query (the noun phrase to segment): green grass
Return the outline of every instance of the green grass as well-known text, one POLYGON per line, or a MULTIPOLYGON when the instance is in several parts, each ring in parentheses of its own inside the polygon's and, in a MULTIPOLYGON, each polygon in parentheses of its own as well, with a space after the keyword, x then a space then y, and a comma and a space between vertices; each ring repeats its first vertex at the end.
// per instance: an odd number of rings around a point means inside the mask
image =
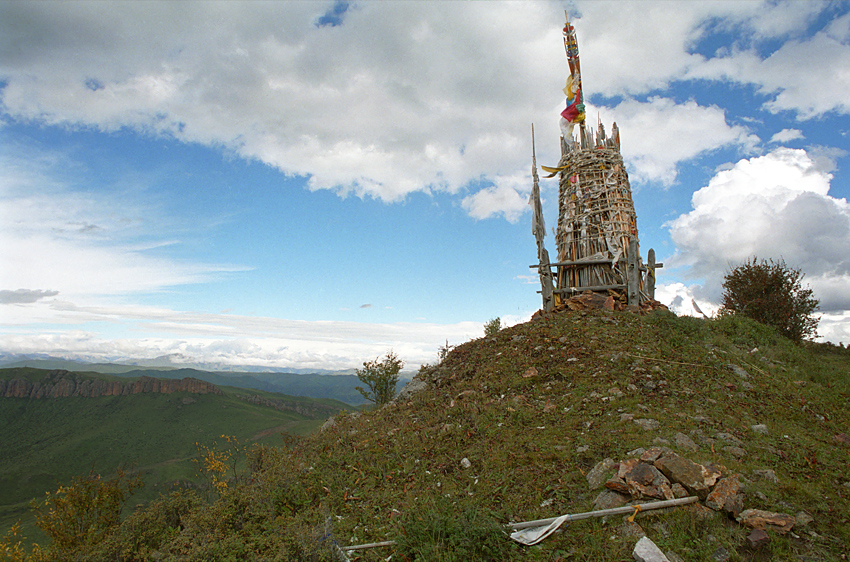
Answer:
MULTIPOLYGON (((824 557, 837 556, 848 542, 847 448, 836 447, 832 437, 850 428, 847 406, 850 356, 823 345, 794 346, 772 330, 745 319, 702 320, 663 313, 642 317, 625 314, 588 313, 556 316, 501 331, 497 335, 459 346, 442 362, 442 382, 404 405, 392 406, 363 419, 339 423, 332 434, 317 437, 317 441, 343 457, 348 465, 385 475, 372 480, 335 477, 337 487, 365 497, 373 511, 384 514, 395 508, 404 513, 439 496, 497 511, 503 521, 521 521, 589 510, 598 491, 589 491, 583 475, 603 458, 624 459, 629 450, 652 445, 655 437, 671 441, 679 431, 691 436, 701 446, 697 452, 678 451, 697 462, 716 462, 748 479, 746 507, 793 512, 805 509, 816 521, 797 536, 774 536, 773 551, 824 557), (722 448, 731 445, 715 438, 718 432, 741 438, 748 455, 739 460, 722 448), (622 413, 660 421, 658 431, 644 431, 633 423, 619 421, 622 413), (753 476, 754 470, 772 468, 780 478, 779 486, 753 476), (767 424, 770 433, 764 437, 749 429, 756 424, 767 424), (750 373, 746 381, 733 372, 731 363, 750 373), (607 400, 612 387, 620 389, 626 395, 607 400), (458 464, 464 456, 474 463, 465 471, 458 464), (522 377, 533 366, 539 375, 522 377), (388 473, 396 486, 384 485, 388 473), (334 438, 343 440, 339 446, 328 445, 334 438)), ((742 529, 719 515, 709 522, 697 521, 684 509, 675 514, 638 516, 651 538, 676 550, 687 560, 702 560, 724 545, 736 561, 745 559, 742 529), (653 520, 668 521, 669 537, 653 530, 653 520)), ((576 560, 628 560, 635 540, 612 539, 621 520, 576 524, 535 549, 527 549, 504 559, 555 559, 570 552, 576 560)), ((341 538, 355 534, 361 542, 387 539, 400 531, 383 516, 371 522, 369 536, 352 532, 369 518, 363 504, 336 503, 341 538)), ((378 560, 385 552, 363 554, 361 560, 378 560)))

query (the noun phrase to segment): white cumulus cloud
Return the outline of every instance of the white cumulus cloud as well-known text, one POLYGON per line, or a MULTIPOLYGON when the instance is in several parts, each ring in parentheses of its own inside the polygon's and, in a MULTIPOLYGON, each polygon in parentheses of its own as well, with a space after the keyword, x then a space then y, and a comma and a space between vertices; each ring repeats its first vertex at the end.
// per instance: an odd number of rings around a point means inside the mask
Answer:
MULTIPOLYGON (((285 173, 309 178, 309 187, 397 202, 413 191, 443 190, 454 193, 479 179, 513 175, 528 168, 528 125, 536 121, 541 138, 557 139, 557 106, 565 74, 560 32, 563 6, 548 2, 355 3, 340 15, 341 26, 318 26, 324 14, 334 11, 334 2, 257 3, 47 2, 4 2, 0 7, 0 102, 9 118, 112 132, 124 128, 218 147, 248 159, 257 159, 285 173)), ((829 8, 825 3, 643 3, 580 2, 573 15, 580 31, 587 94, 630 95, 662 90, 691 78, 754 83, 771 97, 771 110, 790 109, 805 118, 832 110, 846 113, 850 49, 847 45, 849 15, 838 19, 811 38, 789 40, 766 60, 746 48, 706 57, 692 50, 710 34, 734 29, 744 37, 786 40, 793 30, 829 8)), ((720 146, 751 144, 747 131, 727 124, 721 109, 657 98, 644 104, 628 99, 615 109, 619 119, 636 119, 627 129, 655 136, 658 142, 628 143, 637 178, 672 182, 676 163, 720 146), (674 124, 687 119, 687 132, 674 124)), ((557 160, 557 142, 540 142, 538 156, 543 162, 557 160)), ((517 213, 508 201, 504 215, 511 220, 517 213)))
POLYGON ((783 129, 772 136, 769 141, 771 143, 786 143, 795 140, 804 138, 802 131, 798 129, 783 129))
POLYGON ((511 223, 515 223, 523 213, 529 209, 528 200, 528 193, 530 189, 531 180, 530 176, 497 177, 494 185, 481 189, 475 193, 464 198, 461 203, 462 207, 475 219, 484 219, 501 215, 511 223))
POLYGON ((846 200, 829 196, 831 174, 821 169, 805 150, 778 148, 763 156, 741 160, 729 169, 717 173, 706 186, 694 193, 692 200, 693 210, 667 223, 671 237, 679 250, 670 261, 672 266, 690 265, 691 276, 704 279, 707 292, 718 300, 723 274, 753 256, 766 259, 784 260, 788 266, 801 270, 806 276, 803 283, 810 283, 821 303, 821 309, 827 311, 850 308, 850 296, 844 288, 850 285, 850 262, 846 250, 850 245, 850 207, 846 200))
MULTIPOLYGON (((798 120, 806 120, 832 112, 844 114, 850 113, 850 104, 847 94, 850 86, 850 13, 837 18, 811 37, 794 39, 785 42, 767 57, 760 56, 754 48, 736 48, 692 67, 687 74, 688 78, 725 79, 744 84, 753 84, 768 98, 763 107, 773 112, 790 111, 796 113, 798 120)), ((751 20, 751 24, 756 26, 769 20, 759 18, 751 20)), ((812 3, 807 8, 827 7, 824 3, 812 3)), ((785 5, 807 4, 791 2, 785 5)))
POLYGON ((743 127, 727 123, 724 110, 715 106, 701 106, 693 101, 678 104, 669 98, 654 97, 644 103, 633 100, 627 100, 612 108, 601 109, 613 121, 629 125, 626 132, 621 131, 622 153, 629 167, 630 177, 636 182, 654 180, 669 185, 675 181, 677 174, 677 166, 702 154, 728 146, 737 146, 744 150, 752 150, 760 140, 743 127))

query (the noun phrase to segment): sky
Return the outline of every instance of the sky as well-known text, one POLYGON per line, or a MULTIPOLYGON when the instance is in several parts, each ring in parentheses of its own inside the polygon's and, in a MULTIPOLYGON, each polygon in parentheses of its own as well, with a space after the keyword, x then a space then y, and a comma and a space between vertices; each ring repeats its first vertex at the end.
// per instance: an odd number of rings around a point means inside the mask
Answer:
MULTIPOLYGON (((136 2, 0 1, 0 353, 48 355, 92 361, 140 360, 168 356, 175 363, 328 369, 350 369, 393 350, 412 368, 437 361, 438 348, 482 336, 484 323, 497 316, 507 325, 526 321, 541 306, 530 205, 533 123, 538 164, 556 165, 560 156, 559 120, 568 68, 561 34, 566 9, 577 32, 589 126, 617 124, 634 197, 642 255, 651 247, 665 267, 658 271, 657 298, 679 314, 716 313, 725 274, 751 257, 779 260, 800 271, 820 302, 820 341, 850 342, 850 2, 534 2, 136 2)), ((558 223, 556 178, 540 181, 549 253, 557 254, 551 228, 558 223)))

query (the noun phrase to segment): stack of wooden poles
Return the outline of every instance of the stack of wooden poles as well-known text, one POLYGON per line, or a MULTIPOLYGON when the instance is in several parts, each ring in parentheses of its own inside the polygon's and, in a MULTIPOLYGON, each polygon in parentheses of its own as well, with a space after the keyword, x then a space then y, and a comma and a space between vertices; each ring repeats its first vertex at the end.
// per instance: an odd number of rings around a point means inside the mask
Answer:
POLYGON ((625 286, 627 282, 627 258, 630 236, 637 237, 636 218, 628 176, 620 153, 616 129, 614 139, 606 137, 601 124, 597 135, 582 128, 579 139, 562 143, 561 173, 559 196, 559 218, 556 236, 559 262, 592 262, 586 265, 568 265, 559 267, 558 288, 580 291, 585 287, 604 287, 625 286))

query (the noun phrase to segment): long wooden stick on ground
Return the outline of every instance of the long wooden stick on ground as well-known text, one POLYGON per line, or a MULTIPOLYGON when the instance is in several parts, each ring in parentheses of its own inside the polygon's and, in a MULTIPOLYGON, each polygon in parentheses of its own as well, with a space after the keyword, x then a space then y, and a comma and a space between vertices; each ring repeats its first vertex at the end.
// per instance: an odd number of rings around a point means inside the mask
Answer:
MULTIPOLYGON (((642 504, 582 513, 573 515, 568 515, 568 521, 573 521, 605 516, 610 515, 633 513, 683 505, 698 502, 699 498, 695 496, 690 497, 660 501, 646 504, 642 504)), ((553 518, 508 524, 514 531, 518 530, 549 525, 561 517, 555 517, 553 518)), ((395 545, 395 541, 384 541, 353 546, 341 547, 344 552, 395 545)))
MULTIPOLYGON (((694 496, 689 497, 662 501, 645 504, 640 504, 634 505, 582 513, 568 516, 568 521, 573 521, 605 516, 610 515, 625 514, 637 511, 645 511, 688 504, 699 501, 699 497, 694 496)), ((550 524, 561 517, 555 517, 546 519, 517 523, 509 524, 509 526, 515 530, 545 526, 550 524)))
POLYGON ((384 541, 382 542, 378 542, 352 546, 342 547, 342 550, 347 552, 350 551, 372 548, 395 545, 395 541, 384 541))

